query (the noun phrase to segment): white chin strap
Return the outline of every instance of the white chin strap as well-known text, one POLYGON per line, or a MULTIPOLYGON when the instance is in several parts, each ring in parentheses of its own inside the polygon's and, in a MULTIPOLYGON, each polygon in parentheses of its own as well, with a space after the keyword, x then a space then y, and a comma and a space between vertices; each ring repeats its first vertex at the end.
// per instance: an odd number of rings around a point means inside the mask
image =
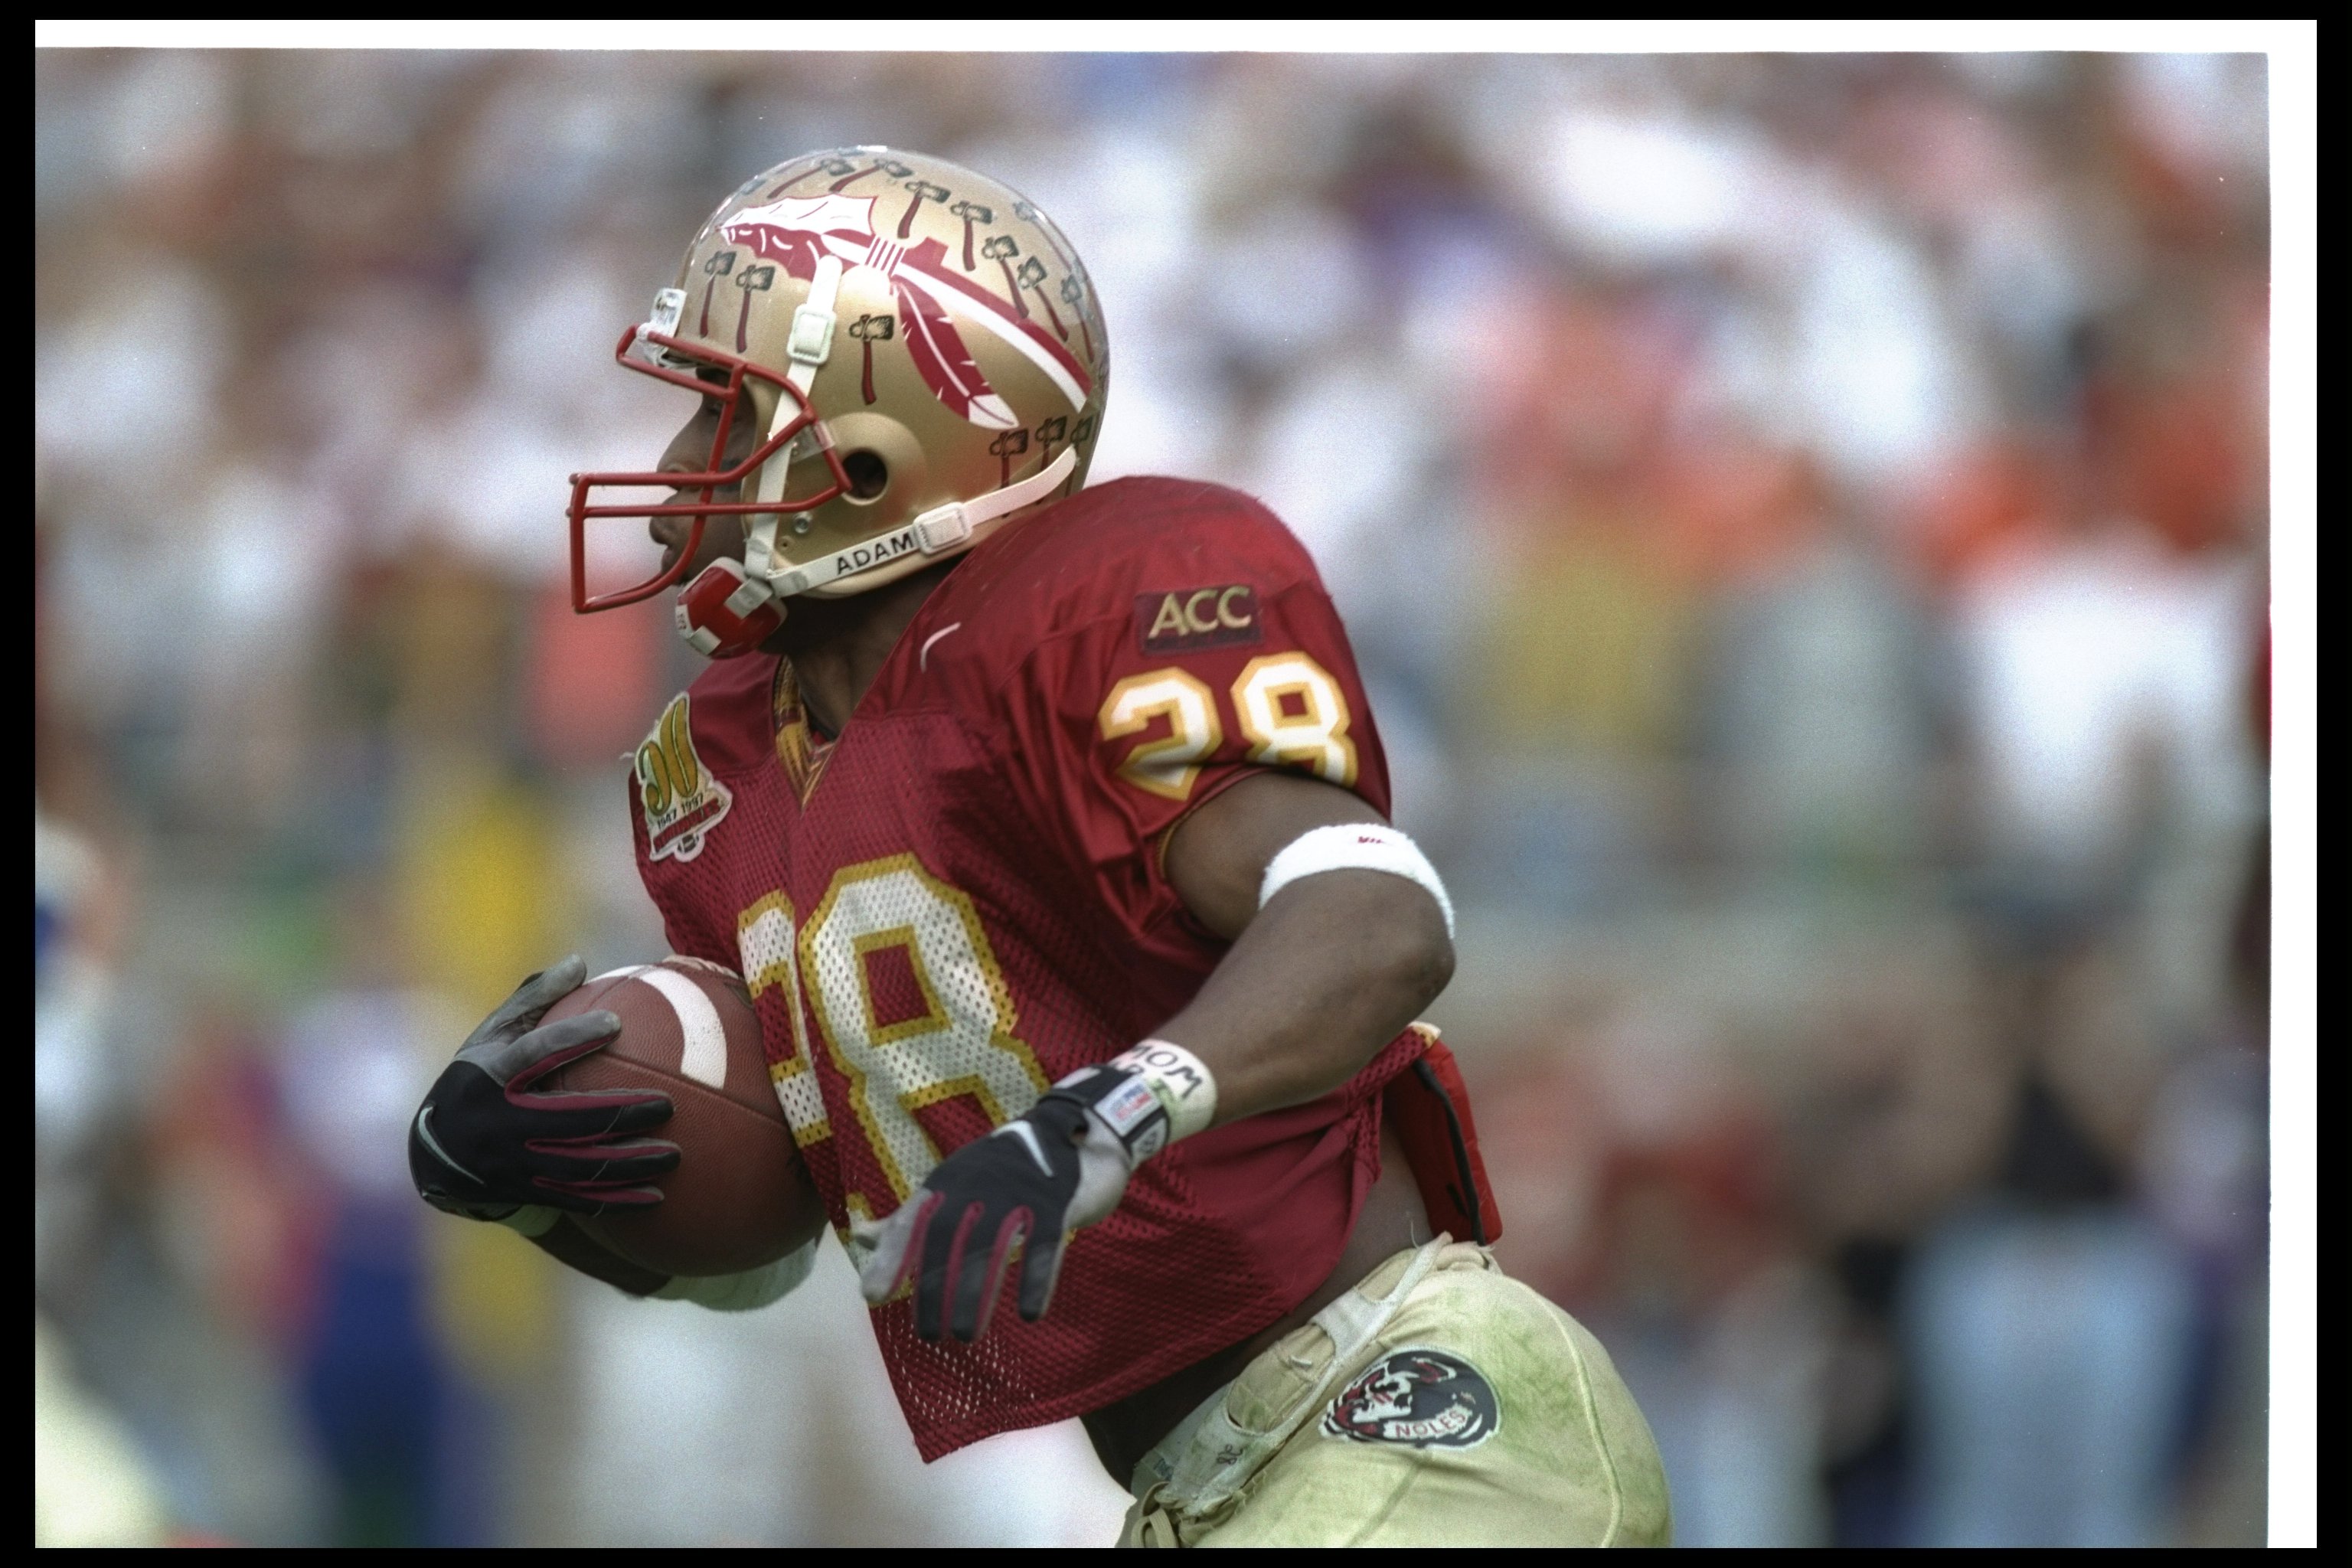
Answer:
MULTIPOLYGON (((805 403, 816 374, 829 355, 836 322, 835 304, 844 266, 838 258, 828 255, 819 258, 807 296, 794 312, 787 343, 788 366, 785 378, 805 403)), ((824 424, 821 421, 769 458, 755 479, 754 496, 760 501, 775 501, 782 498, 791 465, 804 448, 820 450, 831 441, 824 424)), ((758 514, 746 535, 746 584, 772 583, 778 570, 775 539, 782 514, 758 514)), ((786 400, 780 396, 768 424, 759 434, 758 441, 764 444, 776 418, 782 416, 786 400)))
MULTIPOLYGON (((774 592, 781 596, 791 596, 917 552, 928 556, 942 556, 969 547, 988 535, 1002 519, 1052 494, 1076 469, 1076 455, 1068 447, 1038 474, 969 500, 950 502, 925 512, 892 532, 796 565, 769 558, 762 562, 774 592)), ((762 521, 772 539, 772 516, 762 521)))
MULTIPOLYGON (((987 535, 1006 516, 1046 497, 1067 479, 1077 461, 1075 447, 1067 447, 1038 474, 979 497, 930 509, 890 533, 798 565, 783 561, 775 542, 782 513, 759 513, 747 531, 743 596, 763 584, 774 596, 792 596, 916 552, 933 557, 967 548, 987 535)), ((821 256, 805 301, 795 310, 786 348, 791 363, 785 377, 805 400, 831 349, 836 320, 835 307, 844 266, 838 257, 821 256)), ((791 464, 802 454, 830 447, 831 437, 823 421, 767 460, 756 479, 755 499, 765 503, 781 500, 791 464)))

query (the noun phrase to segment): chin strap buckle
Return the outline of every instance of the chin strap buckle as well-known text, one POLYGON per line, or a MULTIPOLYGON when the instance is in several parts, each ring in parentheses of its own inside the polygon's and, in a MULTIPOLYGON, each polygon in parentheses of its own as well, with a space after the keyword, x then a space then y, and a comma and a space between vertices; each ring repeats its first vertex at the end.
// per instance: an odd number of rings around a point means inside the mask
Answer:
POLYGON ((937 554, 964 546, 999 520, 1045 498, 1067 479, 1076 464, 1075 448, 1066 447, 1049 465, 1027 479, 969 500, 950 502, 919 515, 908 526, 919 546, 927 554, 937 554))
POLYGON ((839 258, 828 254, 818 258, 806 299, 794 311, 786 346, 787 356, 793 363, 786 376, 804 396, 809 393, 816 372, 829 357, 836 320, 835 302, 844 268, 839 258))
POLYGON ((919 515, 911 525, 917 543, 924 553, 935 555, 964 544, 971 538, 974 529, 968 507, 963 502, 950 502, 919 515))
POLYGON ((822 366, 829 355, 836 318, 835 310, 803 303, 795 310, 787 342, 787 354, 795 365, 806 365, 813 369, 822 366))

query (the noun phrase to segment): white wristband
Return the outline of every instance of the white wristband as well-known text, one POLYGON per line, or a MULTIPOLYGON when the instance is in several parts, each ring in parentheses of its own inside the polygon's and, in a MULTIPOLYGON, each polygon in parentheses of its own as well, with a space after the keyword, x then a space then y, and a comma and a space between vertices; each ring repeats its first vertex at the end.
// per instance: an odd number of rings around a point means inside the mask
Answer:
POLYGON ((1185 1047, 1157 1038, 1145 1040, 1112 1060, 1111 1066, 1130 1070, 1147 1086, 1169 1120, 1167 1141, 1171 1142, 1206 1130, 1214 1120, 1217 1097, 1216 1085, 1208 1067, 1185 1047))
POLYGON ((1391 826, 1378 824, 1344 824, 1310 828, 1274 856, 1266 867, 1260 888, 1259 906, 1262 910, 1283 888, 1300 879, 1339 869, 1360 868, 1398 876, 1419 884, 1432 895, 1442 911, 1450 938, 1454 932, 1454 914, 1451 900, 1435 869, 1410 837, 1391 826))

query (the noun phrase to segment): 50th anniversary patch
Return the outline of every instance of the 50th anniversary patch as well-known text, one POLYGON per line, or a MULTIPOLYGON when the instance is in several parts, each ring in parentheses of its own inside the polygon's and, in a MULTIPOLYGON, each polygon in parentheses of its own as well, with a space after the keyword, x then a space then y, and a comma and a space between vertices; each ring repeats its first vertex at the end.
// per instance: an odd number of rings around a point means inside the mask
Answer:
POLYGON ((1499 1403, 1491 1384, 1475 1366, 1450 1353, 1432 1348, 1412 1347, 1391 1352, 1351 1381, 1334 1400, 1319 1423, 1323 1436, 1369 1443, 1389 1443, 1419 1447, 1474 1447, 1493 1436, 1499 1426, 1499 1403))

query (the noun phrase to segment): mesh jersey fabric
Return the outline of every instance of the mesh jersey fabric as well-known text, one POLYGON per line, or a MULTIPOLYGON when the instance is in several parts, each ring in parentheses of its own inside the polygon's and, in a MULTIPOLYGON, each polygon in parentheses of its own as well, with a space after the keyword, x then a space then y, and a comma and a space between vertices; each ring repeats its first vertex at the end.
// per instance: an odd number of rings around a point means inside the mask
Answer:
MULTIPOLYGON (((1213 484, 1129 478, 1083 490, 972 551, 926 601, 836 741, 812 733, 788 662, 761 654, 715 664, 676 700, 636 754, 630 792, 640 869, 677 951, 740 967, 753 991, 780 1098, 844 1245, 862 1259, 864 1226, 895 1210, 944 1154, 1024 1110, 1057 1078, 1119 1053, 1188 1003, 1225 948, 1186 915, 1160 863, 1168 833, 1191 810, 1264 766, 1313 771, 1388 812, 1386 765, 1345 634, 1308 557, 1283 525, 1253 500, 1213 484)), ((998 1433, 1099 1409, 1275 1322, 1328 1276, 1378 1169, 1380 1092, 1423 1047, 1409 1029, 1332 1095, 1198 1134, 1141 1167, 1115 1215, 1074 1237, 1052 1309, 1034 1325, 1003 1310, 978 1344, 920 1342, 904 1295, 872 1313, 885 1363, 926 1459, 998 1433)))

